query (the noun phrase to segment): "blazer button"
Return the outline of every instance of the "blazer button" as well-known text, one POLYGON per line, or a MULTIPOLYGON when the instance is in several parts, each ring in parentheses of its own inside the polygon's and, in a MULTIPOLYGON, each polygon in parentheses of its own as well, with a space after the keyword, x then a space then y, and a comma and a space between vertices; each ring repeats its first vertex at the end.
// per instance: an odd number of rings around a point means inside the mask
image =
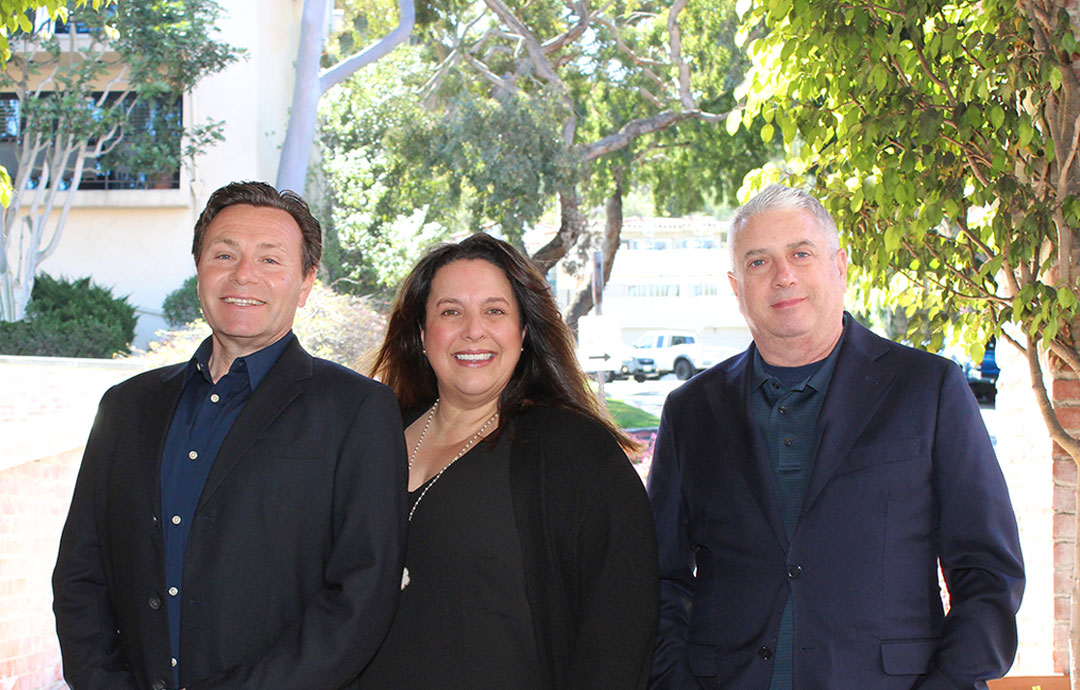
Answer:
POLYGON ((796 579, 800 578, 803 572, 801 566, 796 564, 797 565, 790 565, 788 568, 788 574, 791 579, 796 579))
POLYGON ((149 607, 153 610, 157 610, 161 607, 162 601, 157 595, 154 595, 149 598, 148 603, 149 607))
POLYGON ((167 686, 166 682, 162 679, 154 680, 151 686, 151 690, 166 690, 167 686))
POLYGON ((761 646, 757 652, 759 658, 766 661, 773 657, 773 650, 768 646, 761 646))

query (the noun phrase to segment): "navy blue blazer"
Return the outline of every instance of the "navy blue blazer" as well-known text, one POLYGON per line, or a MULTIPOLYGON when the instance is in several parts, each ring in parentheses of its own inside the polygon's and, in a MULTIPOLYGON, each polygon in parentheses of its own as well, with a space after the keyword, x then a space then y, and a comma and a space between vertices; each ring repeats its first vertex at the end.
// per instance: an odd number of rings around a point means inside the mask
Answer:
MULTIPOLYGON (((190 690, 226 689, 337 690, 351 683, 378 648, 392 619, 400 590, 406 523, 406 458, 399 410, 391 389, 335 364, 309 356, 294 339, 258 387, 225 438, 199 500, 187 548, 182 586, 180 684, 190 690)), ((66 679, 74 690, 160 690, 173 685, 165 598, 160 479, 162 447, 181 392, 183 364, 141 374, 109 390, 104 396, 84 454, 53 577, 54 605, 66 679)))
POLYGON ((823 434, 798 524, 789 541, 781 518, 762 440, 755 437, 748 408, 753 348, 700 374, 669 395, 663 411, 648 487, 657 529, 661 567, 661 622, 650 687, 768 690, 782 610, 790 595, 794 614, 794 687, 798 690, 985 689, 983 680, 1001 677, 1010 666, 1017 647, 1015 618, 1025 582, 1017 529, 1006 486, 977 405, 959 368, 948 360, 882 339, 849 318, 820 418, 823 434), (944 614, 936 573, 939 559, 951 597, 951 608, 944 614))

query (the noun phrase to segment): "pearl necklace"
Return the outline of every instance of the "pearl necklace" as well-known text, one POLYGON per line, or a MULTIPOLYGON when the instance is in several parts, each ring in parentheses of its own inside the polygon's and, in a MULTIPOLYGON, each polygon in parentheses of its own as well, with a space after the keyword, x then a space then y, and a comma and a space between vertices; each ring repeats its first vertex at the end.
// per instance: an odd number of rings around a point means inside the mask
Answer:
MULTIPOLYGON (((465 444, 455 456, 431 479, 427 482, 419 496, 413 505, 408 515, 408 521, 411 521, 416 510, 428 491, 433 487, 450 466, 470 450, 484 435, 487 430, 500 415, 497 410, 465 444)), ((436 399, 427 416, 424 426, 408 459, 408 466, 411 471, 416 457, 439 405, 439 399, 436 399)), ((407 566, 403 572, 401 588, 403 590, 409 584, 410 578, 407 566)))

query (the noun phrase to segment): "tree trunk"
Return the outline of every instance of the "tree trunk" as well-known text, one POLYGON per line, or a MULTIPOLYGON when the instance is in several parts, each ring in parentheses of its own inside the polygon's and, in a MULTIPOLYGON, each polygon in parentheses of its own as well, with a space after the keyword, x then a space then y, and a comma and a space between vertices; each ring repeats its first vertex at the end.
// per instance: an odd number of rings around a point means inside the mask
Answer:
POLYGON ((414 0, 399 0, 399 24, 395 29, 370 47, 349 57, 320 75, 319 62, 324 42, 329 0, 305 0, 302 15, 292 103, 276 181, 278 190, 290 189, 303 195, 317 119, 318 103, 323 93, 363 67, 381 58, 407 39, 411 33, 415 20, 414 0))
MULTIPOLYGON (((610 276, 615 256, 620 245, 621 231, 623 223, 623 193, 621 172, 616 171, 615 178, 615 189, 605 205, 606 224, 602 245, 603 267, 602 286, 606 286, 610 276)), ((568 309, 565 319, 568 326, 576 332, 579 318, 589 313, 594 306, 593 291, 590 284, 580 291, 568 309)))
POLYGON ((580 202, 575 188, 560 194, 560 227, 554 238, 543 247, 535 252, 531 258, 533 262, 542 273, 546 274, 557 262, 563 258, 587 226, 587 219, 580 209, 580 202))
POLYGON ((324 40, 329 2, 325 0, 305 0, 302 9, 301 24, 294 82, 294 90, 288 123, 279 164, 276 186, 279 190, 291 190, 303 195, 307 169, 315 128, 319 97, 319 61, 324 40))

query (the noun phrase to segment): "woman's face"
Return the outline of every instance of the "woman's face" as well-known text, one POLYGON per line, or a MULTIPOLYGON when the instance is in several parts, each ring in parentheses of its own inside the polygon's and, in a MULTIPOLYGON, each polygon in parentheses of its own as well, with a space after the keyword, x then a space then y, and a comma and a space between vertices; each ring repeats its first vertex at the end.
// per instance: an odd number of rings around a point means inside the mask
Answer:
POLYGON ((521 315, 509 281, 502 269, 483 259, 454 261, 442 267, 435 273, 428 298, 422 338, 427 357, 437 377, 440 398, 463 406, 474 407, 496 399, 510 380, 520 356, 524 336, 521 315))

